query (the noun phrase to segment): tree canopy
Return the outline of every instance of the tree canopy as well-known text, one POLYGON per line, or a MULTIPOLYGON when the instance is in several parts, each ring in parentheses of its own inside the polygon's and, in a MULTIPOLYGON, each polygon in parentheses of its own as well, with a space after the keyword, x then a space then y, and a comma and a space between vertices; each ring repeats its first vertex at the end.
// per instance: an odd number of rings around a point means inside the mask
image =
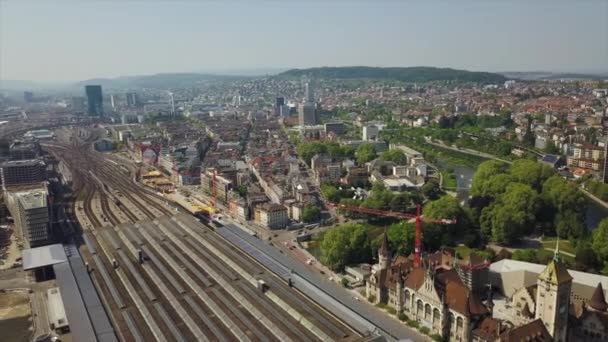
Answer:
POLYGON ((376 153, 375 148, 373 144, 365 143, 357 147, 356 152, 357 163, 362 164, 372 161, 376 158, 376 153))
POLYGON ((367 262, 371 261, 372 254, 370 241, 366 227, 362 225, 352 224, 347 224, 332 229, 324 233, 320 246, 321 250, 321 258, 322 262, 333 270, 338 271, 343 269, 345 265, 356 263, 367 262))
POLYGON ((380 155, 380 159, 383 160, 388 161, 392 161, 398 165, 406 165, 407 161, 407 158, 405 154, 401 151, 397 149, 392 149, 385 151, 380 155))
POLYGON ((319 208, 319 207, 309 204, 308 204, 303 208, 302 215, 302 221, 306 223, 310 223, 318 221, 320 217, 321 212, 319 208))
POLYGON ((483 209, 481 213, 480 222, 482 230, 487 236, 491 236, 492 240, 500 244, 510 244, 527 233, 531 233, 530 228, 534 226, 536 215, 541 205, 539 196, 529 185, 518 183, 513 183, 507 186, 505 193, 500 196, 495 203, 483 209))

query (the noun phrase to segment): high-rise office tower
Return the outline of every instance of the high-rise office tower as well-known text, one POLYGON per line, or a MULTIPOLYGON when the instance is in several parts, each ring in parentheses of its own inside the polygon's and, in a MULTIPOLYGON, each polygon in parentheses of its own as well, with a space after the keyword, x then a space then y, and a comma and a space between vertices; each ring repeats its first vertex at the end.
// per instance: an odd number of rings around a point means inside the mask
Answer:
POLYGON ((24 101, 27 103, 32 103, 34 100, 34 93, 29 91, 25 91, 24 94, 24 101))
POLYGON ((274 109, 274 114, 278 116, 279 115, 281 115, 281 107, 285 105, 285 98, 283 97, 276 97, 274 109))
POLYGON ((300 105, 298 109, 299 109, 299 124, 302 126, 316 125, 317 121, 316 114, 316 110, 314 104, 314 103, 307 102, 300 105))
POLYGON ((308 82, 306 83, 305 84, 305 96, 304 101, 314 103, 314 96, 312 88, 308 82))
POLYGON ((110 100, 112 109, 114 109, 115 110, 117 106, 117 96, 113 94, 113 95, 110 96, 110 100))
POLYGON ((129 107, 133 107, 137 106, 139 102, 137 94, 138 93, 132 92, 128 93, 126 93, 126 98, 127 106, 129 107))
POLYGON ((52 237, 49 227, 50 216, 46 189, 41 188, 17 192, 11 192, 9 195, 9 210, 15 220, 15 224, 20 228, 21 235, 23 239, 29 247, 36 247, 46 244, 51 241, 52 237))
POLYGON ((86 85, 85 88, 88 104, 88 114, 96 116, 103 116, 103 102, 102 87, 99 85, 86 85))

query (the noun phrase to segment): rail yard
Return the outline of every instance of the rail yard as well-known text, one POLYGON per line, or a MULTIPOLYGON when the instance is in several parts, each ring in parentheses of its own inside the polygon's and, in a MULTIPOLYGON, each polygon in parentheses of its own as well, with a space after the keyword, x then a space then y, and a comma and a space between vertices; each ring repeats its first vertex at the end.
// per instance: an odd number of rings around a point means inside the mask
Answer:
POLYGON ((77 244, 118 338, 125 341, 303 341, 358 340, 363 333, 350 327, 281 279, 213 230, 190 215, 170 206, 163 197, 135 183, 129 170, 123 165, 105 160, 105 156, 91 149, 89 144, 97 138, 93 134, 83 139, 75 138, 68 142, 47 144, 43 147, 71 170, 72 194, 65 209, 66 222, 63 229, 77 244))

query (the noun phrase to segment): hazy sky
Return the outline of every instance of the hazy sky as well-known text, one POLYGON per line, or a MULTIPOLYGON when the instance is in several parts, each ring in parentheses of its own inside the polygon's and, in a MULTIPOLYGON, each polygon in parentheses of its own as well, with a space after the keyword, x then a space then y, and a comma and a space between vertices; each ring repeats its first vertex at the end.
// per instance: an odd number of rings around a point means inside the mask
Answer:
POLYGON ((237 69, 359 65, 386 66, 437 66, 489 71, 541 70, 556 71, 608 71, 608 0, 555 1, 523 0, 436 1, 288 0, 271 2, 255 1, 194 1, 127 0, 103 1, 99 0, 61 1, 0 0, 0 79, 58 81, 140 74, 237 69))

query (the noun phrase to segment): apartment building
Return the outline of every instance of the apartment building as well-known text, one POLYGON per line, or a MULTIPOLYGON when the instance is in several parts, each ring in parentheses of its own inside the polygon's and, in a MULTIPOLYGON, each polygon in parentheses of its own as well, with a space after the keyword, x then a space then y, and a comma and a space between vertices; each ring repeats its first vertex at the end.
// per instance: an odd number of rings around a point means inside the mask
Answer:
POLYGON ((255 222, 267 228, 272 229, 277 229, 286 228, 288 221, 288 215, 287 208, 281 205, 275 204, 270 204, 266 203, 268 204, 263 204, 255 208, 255 222))

